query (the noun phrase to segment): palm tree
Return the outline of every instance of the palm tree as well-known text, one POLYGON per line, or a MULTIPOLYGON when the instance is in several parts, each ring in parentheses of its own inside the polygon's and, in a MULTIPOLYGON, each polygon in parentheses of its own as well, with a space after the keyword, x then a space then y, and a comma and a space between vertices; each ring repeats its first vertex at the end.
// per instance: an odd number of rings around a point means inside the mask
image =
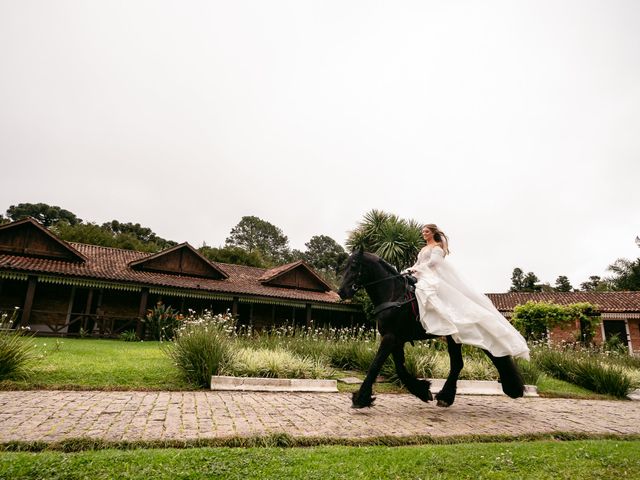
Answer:
POLYGON ((413 220, 403 220, 396 215, 373 209, 364 215, 362 222, 350 234, 347 240, 347 246, 351 251, 361 247, 365 250, 374 253, 395 266, 399 271, 414 264, 418 253, 425 244, 421 234, 422 225, 413 220))

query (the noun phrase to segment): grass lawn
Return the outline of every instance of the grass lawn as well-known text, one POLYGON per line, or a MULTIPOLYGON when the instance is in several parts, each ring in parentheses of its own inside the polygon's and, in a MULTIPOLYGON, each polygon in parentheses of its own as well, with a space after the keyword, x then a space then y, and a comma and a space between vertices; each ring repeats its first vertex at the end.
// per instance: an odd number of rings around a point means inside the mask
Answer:
POLYGON ((640 441, 597 440, 562 442, 544 441, 489 444, 470 444, 397 447, 339 447, 335 446, 304 448, 215 448, 128 450, 104 450, 75 453, 44 452, 40 453, 0 453, 0 478, 23 479, 33 478, 62 479, 88 478, 95 479, 119 478, 124 479, 199 478, 222 479, 373 479, 464 479, 519 479, 524 478, 547 479, 640 478, 640 441))
POLYGON ((564 398, 587 399, 618 400, 618 399, 612 396, 599 394, 562 380, 556 379, 544 374, 540 376, 537 384, 538 392, 541 397, 552 398, 564 398))
POLYGON ((76 389, 130 390, 194 390, 191 386, 182 379, 177 369, 163 352, 158 342, 125 342, 117 340, 95 339, 60 339, 39 337, 35 339, 40 357, 33 367, 32 373, 26 381, 8 381, 0 382, 0 388, 7 389, 19 388, 76 389))

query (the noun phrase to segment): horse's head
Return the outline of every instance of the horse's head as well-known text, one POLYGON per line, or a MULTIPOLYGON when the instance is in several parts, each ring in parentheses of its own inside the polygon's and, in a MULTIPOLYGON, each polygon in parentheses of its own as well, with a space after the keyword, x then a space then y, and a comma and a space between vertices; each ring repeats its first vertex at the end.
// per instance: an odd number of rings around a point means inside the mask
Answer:
POLYGON ((350 255, 345 264, 343 271, 343 277, 341 285, 338 291, 339 294, 342 299, 348 299, 352 298, 361 286, 363 270, 363 261, 364 253, 362 247, 350 255))

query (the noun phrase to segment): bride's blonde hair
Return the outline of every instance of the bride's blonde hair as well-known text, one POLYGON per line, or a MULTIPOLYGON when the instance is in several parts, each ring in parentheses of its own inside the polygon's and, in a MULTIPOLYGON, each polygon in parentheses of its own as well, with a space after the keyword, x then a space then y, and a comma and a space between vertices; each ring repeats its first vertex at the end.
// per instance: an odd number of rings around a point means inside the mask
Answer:
POLYGON ((442 248, 447 256, 450 252, 448 246, 448 237, 438 228, 436 224, 426 224, 423 228, 428 228, 432 233, 435 241, 441 244, 442 248))

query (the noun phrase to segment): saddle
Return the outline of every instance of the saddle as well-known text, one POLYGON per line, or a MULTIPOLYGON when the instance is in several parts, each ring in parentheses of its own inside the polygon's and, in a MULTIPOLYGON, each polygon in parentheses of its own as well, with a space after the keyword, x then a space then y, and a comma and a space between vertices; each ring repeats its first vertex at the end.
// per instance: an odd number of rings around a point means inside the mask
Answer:
POLYGON ((413 275, 407 274, 401 274, 405 281, 405 291, 401 300, 390 302, 385 302, 377 306, 373 311, 373 315, 376 316, 383 311, 393 308, 398 308, 408 303, 412 303, 412 308, 416 317, 418 316, 418 312, 415 294, 415 286, 418 280, 413 275))

